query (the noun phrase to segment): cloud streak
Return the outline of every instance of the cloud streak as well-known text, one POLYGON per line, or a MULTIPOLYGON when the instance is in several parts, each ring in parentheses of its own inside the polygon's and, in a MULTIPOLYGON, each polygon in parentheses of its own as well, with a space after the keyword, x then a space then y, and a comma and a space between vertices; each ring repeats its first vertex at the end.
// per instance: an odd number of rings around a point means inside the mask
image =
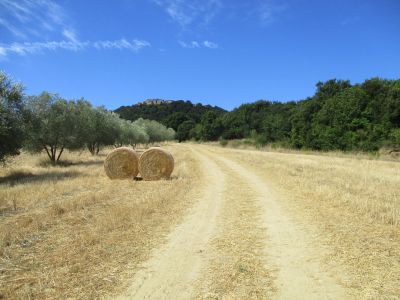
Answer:
POLYGON ((104 49, 106 50, 111 49, 128 50, 137 51, 143 48, 147 47, 151 47, 151 45, 148 41, 135 39, 131 41, 129 41, 125 39, 119 39, 121 40, 109 41, 110 40, 102 41, 98 41, 93 43, 93 46, 97 49, 104 49))
POLYGON ((283 4, 277 4, 275 1, 271 0, 260 0, 257 9, 256 14, 258 14, 258 17, 260 21, 261 25, 268 25, 276 21, 278 17, 281 13, 287 9, 287 6, 283 4))
POLYGON ((75 31, 67 22, 67 15, 63 8, 53 0, 0 0, 0 28, 3 27, 16 38, 16 42, 5 44, 0 44, 0 57, 4 57, 11 54, 22 55, 41 53, 48 51, 65 50, 76 52, 90 48, 101 50, 129 50, 135 52, 152 45, 148 41, 136 39, 130 40, 125 39, 113 40, 83 41, 79 40, 75 31), (35 35, 41 38, 46 37, 48 41, 32 41, 27 38, 35 35), (56 34, 59 40, 47 37, 49 34, 56 34))
POLYGON ((218 13, 222 7, 222 0, 189 0, 191 1, 183 0, 150 0, 154 3, 163 9, 168 16, 169 16, 171 20, 177 23, 184 28, 190 25, 195 23, 201 25, 207 25, 218 13))
POLYGON ((180 47, 187 48, 200 48, 200 46, 199 42, 195 41, 188 42, 178 41, 178 43, 182 46, 180 47))
POLYGON ((207 48, 213 49, 217 49, 219 47, 218 44, 206 40, 206 41, 203 42, 203 45, 207 48))
POLYGON ((202 47, 211 49, 215 49, 219 48, 219 45, 216 43, 206 40, 202 42, 196 41, 185 42, 183 41, 178 41, 179 45, 183 48, 193 49, 198 48, 202 48, 202 47))
POLYGON ((68 40, 43 42, 32 42, 14 43, 6 45, 4 44, 0 44, 0 57, 4 57, 10 54, 24 55, 31 54, 42 53, 46 51, 66 50, 75 52, 87 49, 88 48, 94 48, 100 50, 129 50, 135 52, 147 47, 151 47, 151 45, 148 41, 135 39, 130 41, 125 39, 115 40, 104 40, 92 42, 88 41, 82 42, 76 40, 74 36, 70 36, 68 40))
POLYGON ((21 39, 25 39, 30 36, 34 35, 39 36, 50 33, 61 33, 64 29, 72 27, 67 24, 67 18, 66 14, 61 6, 51 0, 0 0, 0 25, 16 37, 21 39))

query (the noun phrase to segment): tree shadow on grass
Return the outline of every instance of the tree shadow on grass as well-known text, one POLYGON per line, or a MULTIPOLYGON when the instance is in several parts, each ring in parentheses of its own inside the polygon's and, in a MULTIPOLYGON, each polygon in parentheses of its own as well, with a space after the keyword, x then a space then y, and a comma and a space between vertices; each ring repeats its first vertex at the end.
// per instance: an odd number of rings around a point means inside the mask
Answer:
POLYGON ((72 165, 75 166, 89 166, 100 165, 104 164, 104 161, 79 161, 77 162, 73 162, 72 165))
POLYGON ((67 171, 59 172, 51 171, 44 173, 38 174, 34 174, 30 172, 22 171, 15 171, 5 176, 0 178, 0 185, 7 184, 13 186, 19 184, 31 183, 36 182, 42 182, 46 181, 50 182, 68 179, 75 178, 82 175, 82 173, 74 171, 67 171))
POLYGON ((72 161, 66 160, 60 161, 55 164, 51 162, 48 160, 42 160, 44 161, 40 161, 38 165, 41 167, 58 167, 62 168, 62 167, 81 166, 85 166, 100 165, 104 163, 103 161, 72 161))

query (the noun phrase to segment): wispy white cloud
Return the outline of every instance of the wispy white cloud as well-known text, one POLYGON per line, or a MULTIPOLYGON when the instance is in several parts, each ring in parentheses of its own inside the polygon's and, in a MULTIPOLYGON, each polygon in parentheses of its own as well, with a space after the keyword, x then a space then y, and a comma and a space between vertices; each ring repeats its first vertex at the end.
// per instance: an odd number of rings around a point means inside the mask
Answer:
POLYGON ((187 48, 199 48, 200 46, 200 45, 197 41, 193 41, 189 42, 178 41, 178 43, 182 46, 180 47, 187 48))
POLYGON ((4 50, 0 52, 0 56, 5 56, 9 54, 14 54, 23 55, 43 52, 47 50, 51 50, 54 51, 60 49, 68 50, 77 51, 81 50, 87 47, 88 43, 87 42, 77 43, 70 41, 52 41, 48 42, 29 42, 17 43, 17 42, 7 45, 1 45, 0 47, 4 50))
POLYGON ((262 25, 268 25, 276 21, 280 14, 287 9, 287 5, 286 5, 281 2, 279 3, 278 4, 276 0, 259 0, 258 7, 257 5, 256 11, 256 15, 257 13, 261 24, 262 25))
POLYGON ((3 27, 13 34, 13 35, 18 37, 19 38, 26 38, 26 36, 23 32, 3 18, 0 17, 0 27, 3 27))
POLYGON ((21 55, 41 53, 47 51, 64 50, 75 51, 75 52, 89 48, 95 48, 99 50, 113 50, 111 49, 125 50, 138 51, 143 48, 151 46, 149 42, 142 40, 135 39, 131 41, 124 39, 110 41, 112 40, 106 40, 91 42, 89 41, 81 42, 77 40, 72 35, 69 40, 42 42, 33 42, 13 43, 8 45, 0 44, 0 56, 4 57, 10 54, 16 54, 21 55))
POLYGON ((76 43, 78 43, 78 40, 76 34, 73 30, 68 29, 64 29, 62 33, 64 37, 65 37, 70 41, 76 43))
POLYGON ((0 0, 0 25, 18 38, 25 39, 33 34, 40 35, 51 32, 60 33, 66 28, 70 28, 65 11, 59 4, 51 0, 0 0))
POLYGON ((116 49, 123 50, 138 51, 143 48, 152 46, 148 41, 136 39, 130 40, 124 39, 114 40, 80 41, 75 31, 69 22, 67 14, 63 7, 53 0, 0 0, 0 29, 3 27, 14 36, 15 42, 4 44, 0 44, 0 57, 4 57, 10 54, 24 55, 59 50, 78 51, 90 48, 101 50, 107 50, 116 49), (36 35, 36 40, 32 40, 36 35))
POLYGON ((6 56, 7 52, 6 54, 6 49, 0 46, 0 57, 5 56, 6 56))
POLYGON ((149 0, 156 4, 160 7, 167 13, 171 20, 177 23, 182 27, 186 27, 194 23, 201 25, 206 25, 215 17, 222 7, 222 0, 149 0))
POLYGON ((206 40, 202 42, 196 41, 185 42, 183 41, 178 41, 181 47, 186 48, 194 49, 195 48, 199 48, 203 47, 211 49, 215 49, 219 48, 218 44, 207 40, 206 40))
POLYGON ((93 43, 93 46, 98 49, 117 49, 121 50, 125 49, 130 50, 137 51, 141 49, 146 47, 150 47, 151 45, 148 41, 135 39, 131 41, 127 41, 126 39, 122 39, 118 40, 112 41, 107 40, 103 41, 98 41, 93 43))
POLYGON ((215 49, 219 47, 218 44, 217 44, 213 42, 207 41, 207 40, 203 42, 203 44, 206 48, 215 49))

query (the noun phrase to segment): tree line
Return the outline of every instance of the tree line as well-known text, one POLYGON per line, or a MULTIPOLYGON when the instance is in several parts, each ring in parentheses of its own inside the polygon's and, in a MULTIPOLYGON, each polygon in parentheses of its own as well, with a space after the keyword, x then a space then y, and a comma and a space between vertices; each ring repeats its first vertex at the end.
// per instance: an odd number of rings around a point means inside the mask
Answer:
POLYGON ((113 145, 117 147, 124 145, 135 146, 140 143, 152 143, 175 139, 175 132, 172 128, 168 128, 157 121, 140 118, 132 122, 121 118, 117 114, 102 107, 93 107, 90 102, 83 99, 75 100, 66 100, 58 95, 44 92, 37 96, 24 96, 22 85, 12 82, 4 73, 0 72, 0 162, 8 155, 18 155, 21 148, 33 152, 46 152, 51 162, 57 163, 65 149, 81 149, 86 147, 92 155, 98 154, 102 146, 113 145))
MULTIPOLYGON (((335 79, 317 83, 315 95, 300 101, 279 102, 260 100, 253 103, 244 104, 230 112, 219 109, 204 109, 198 112, 195 117, 187 113, 186 108, 180 110, 180 103, 174 105, 174 110, 170 104, 144 106, 140 105, 132 106, 130 110, 135 112, 134 117, 140 117, 143 110, 148 118, 153 118, 152 112, 156 113, 155 117, 164 124, 175 129, 177 139, 181 141, 193 139, 202 141, 225 140, 251 138, 259 145, 272 144, 298 149, 358 151, 375 151, 385 146, 392 147, 400 147, 400 80, 386 80, 378 78, 373 78, 352 86, 349 81, 335 79)), ((120 115, 126 118, 130 117, 129 110, 120 115)))
POLYGON ((0 161, 7 155, 17 155, 21 148, 34 152, 45 151, 52 162, 57 162, 65 149, 75 149, 86 147, 94 155, 104 146, 135 145, 139 143, 152 143, 170 139, 208 141, 239 139, 251 139, 260 145, 273 144, 297 149, 359 151, 376 151, 383 147, 400 148, 400 80, 369 79, 360 84, 352 85, 349 81, 335 79, 317 83, 315 95, 300 101, 281 102, 260 100, 253 103, 244 104, 229 112, 217 107, 207 105, 193 104, 189 101, 177 101, 155 105, 137 105, 121 107, 114 112, 109 111, 102 107, 93 107, 86 99, 66 100, 57 95, 44 92, 37 96, 24 96, 22 85, 14 83, 4 74, 0 72, 0 161))
POLYGON ((317 83, 315 95, 302 101, 281 103, 280 102, 260 101, 250 104, 243 105, 219 118, 215 118, 215 122, 220 124, 220 137, 227 139, 253 137, 261 144, 276 143, 282 146, 300 149, 358 151, 376 151, 382 147, 400 147, 400 80, 385 80, 377 78, 372 78, 360 84, 351 85, 349 81, 335 79, 317 83))

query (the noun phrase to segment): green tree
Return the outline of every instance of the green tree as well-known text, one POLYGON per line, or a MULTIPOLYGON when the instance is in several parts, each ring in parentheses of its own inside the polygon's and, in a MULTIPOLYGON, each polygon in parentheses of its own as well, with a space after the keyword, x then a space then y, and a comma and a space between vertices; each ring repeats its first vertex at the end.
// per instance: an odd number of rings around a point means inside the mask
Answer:
POLYGON ((207 141, 211 141, 218 140, 222 132, 222 124, 221 120, 216 112, 212 111, 207 111, 203 116, 201 120, 201 129, 200 133, 201 139, 207 141))
POLYGON ((22 85, 14 83, 2 72, 0 70, 0 161, 4 160, 5 156, 10 155, 17 155, 22 145, 24 134, 24 130, 23 126, 24 122, 23 111, 23 100, 22 85))
POLYGON ((195 126, 196 125, 194 121, 190 120, 186 120, 188 121, 185 121, 178 126, 176 134, 176 137, 180 143, 181 142, 190 139, 190 132, 195 126))
POLYGON ((162 124, 156 121, 139 118, 135 121, 132 123, 134 124, 145 129, 145 131, 149 138, 148 141, 150 143, 160 142, 162 141, 173 140, 175 137, 175 132, 172 128, 168 128, 162 124))
POLYGON ((222 138, 227 139, 238 139, 243 138, 249 135, 250 131, 250 126, 247 114, 247 105, 242 105, 233 111, 222 116, 221 119, 223 129, 222 132, 222 138))
POLYGON ((34 152, 38 152, 45 150, 49 158, 52 163, 57 163, 65 149, 77 149, 83 146, 81 138, 78 138, 79 130, 79 121, 76 104, 72 101, 67 101, 54 94, 44 92, 38 96, 32 96, 28 98, 27 103, 28 116, 27 129, 25 144, 26 149, 34 152))
POLYGON ((131 122, 126 120, 120 119, 119 121, 120 131, 116 140, 116 146, 120 147, 125 144, 126 145, 130 145, 134 147, 139 143, 146 143, 149 141, 149 137, 146 132, 144 127, 140 126, 136 123, 131 122))
POLYGON ((190 131, 189 135, 190 139, 194 139, 194 140, 198 141, 202 139, 202 125, 200 124, 196 124, 190 131))
POLYGON ((77 137, 82 145, 84 143, 92 155, 98 154, 102 146, 114 145, 116 140, 120 133, 121 129, 119 125, 120 119, 116 114, 107 110, 103 107, 98 107, 94 108, 90 103, 82 99, 77 101, 77 119, 79 123, 77 137))
POLYGON ((165 126, 172 128, 175 130, 178 130, 178 127, 184 122, 189 120, 189 118, 185 113, 181 112, 178 112, 174 113, 165 118, 162 122, 165 126))
MULTIPOLYGON (((311 130, 313 138, 309 145, 314 149, 323 150, 339 149, 342 150, 351 150, 359 148, 360 144, 360 137, 363 131, 368 131, 369 120, 362 114, 367 105, 367 100, 366 93, 359 87, 352 87, 342 91, 327 100, 319 112, 314 116, 311 130)), ((367 148, 375 147, 371 145, 367 148)))
POLYGON ((400 150, 400 128, 397 128, 392 130, 389 136, 390 138, 390 142, 391 146, 395 148, 400 150))

